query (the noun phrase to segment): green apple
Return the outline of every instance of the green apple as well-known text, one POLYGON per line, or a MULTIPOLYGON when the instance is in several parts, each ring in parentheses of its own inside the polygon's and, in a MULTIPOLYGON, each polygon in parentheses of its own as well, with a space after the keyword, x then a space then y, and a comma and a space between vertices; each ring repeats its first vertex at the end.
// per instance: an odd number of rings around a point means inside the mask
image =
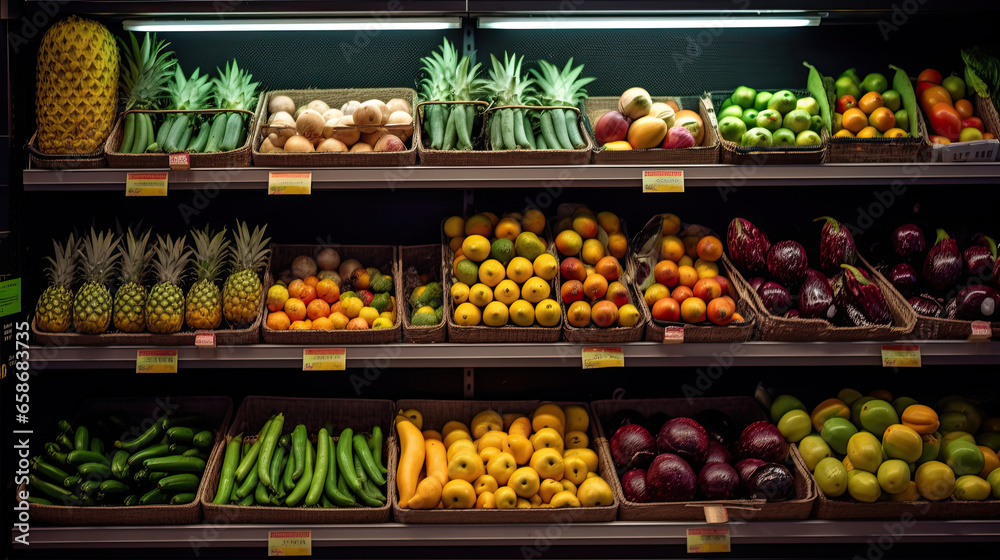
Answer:
POLYGON ((896 111, 894 115, 895 117, 896 127, 903 129, 904 131, 911 132, 910 127, 909 121, 908 114, 905 109, 901 109, 896 111))
POLYGON ((812 115, 809 129, 818 134, 820 134, 825 125, 823 119, 818 115, 812 115))
POLYGON ((960 142, 979 140, 983 140, 983 134, 977 129, 972 127, 963 128, 960 132, 959 139, 960 142))
POLYGON ((957 440, 948 444, 944 450, 943 454, 946 464, 959 476, 979 473, 985 467, 985 459, 982 450, 973 444, 963 440, 957 440))
POLYGON ((796 138, 796 134, 788 128, 783 127, 776 130, 772 134, 774 146, 795 146, 796 138))
POLYGON ((738 86, 735 90, 731 97, 733 103, 744 109, 753 108, 757 93, 754 89, 744 86, 738 86))
POLYGON ((796 135, 796 145, 801 146, 816 146, 821 145, 822 141, 820 135, 811 130, 804 130, 796 135))
MULTIPOLYGON (((792 410, 807 410, 806 406, 799 399, 792 395, 783 394, 776 397, 772 403, 770 409, 771 419, 776 422, 780 420, 786 413, 792 410)), ((721 130, 721 122, 720 127, 721 130)))
POLYGON ((747 130, 747 125, 739 118, 731 116, 726 116, 721 119, 718 124, 720 134, 724 140, 739 143, 747 130))
POLYGON ((811 122, 811 115, 804 109, 794 109, 786 114, 782 122, 782 126, 797 134, 810 128, 811 122))
POLYGON ((773 133, 773 132, 782 127, 782 117, 780 112, 772 109, 768 109, 758 113, 756 121, 756 126, 766 129, 773 133))
POLYGON ((807 111, 810 116, 819 115, 820 111, 820 107, 817 100, 813 97, 803 97, 796 100, 796 109, 802 109, 807 111))
POLYGON ((884 75, 879 73, 870 73, 861 81, 860 88, 863 93, 874 91, 881 94, 888 89, 888 81, 884 75))
POLYGON ((838 77, 838 79, 846 77, 848 78, 856 84, 860 86, 861 80, 857 73, 855 68, 850 68, 841 73, 838 77))
POLYGON ((747 131, 743 136, 740 144, 743 146, 757 146, 768 147, 773 145, 773 138, 771 133, 768 129, 760 127, 756 127, 747 131))
POLYGON ((945 78, 944 78, 941 84, 950 94, 953 102, 965 98, 966 89, 966 85, 963 79, 956 75, 951 75, 945 78))
POLYGON ((720 110, 734 105, 734 103, 731 97, 724 100, 720 108, 720 110))
POLYGON ((894 112, 900 110, 901 106, 901 96, 899 92, 892 89, 890 89, 885 91, 882 95, 884 105, 894 112))
POLYGON ((773 94, 769 92, 763 91, 758 93, 756 97, 753 108, 759 111, 767 109, 767 105, 773 94))
POLYGON ((736 105, 732 105, 720 111, 718 115, 720 119, 726 117, 730 116, 738 118, 742 116, 743 112, 742 108, 736 105))
POLYGON ((861 92, 857 83, 849 77, 840 77, 835 83, 836 98, 839 99, 846 95, 850 95, 856 99, 861 97, 861 92))
POLYGON ((744 122, 748 129, 753 128, 757 126, 756 121, 759 111, 753 108, 744 110, 741 119, 744 122))
POLYGON ((793 92, 786 90, 782 90, 773 94, 768 103, 768 109, 775 110, 783 115, 795 109, 797 98, 793 92))

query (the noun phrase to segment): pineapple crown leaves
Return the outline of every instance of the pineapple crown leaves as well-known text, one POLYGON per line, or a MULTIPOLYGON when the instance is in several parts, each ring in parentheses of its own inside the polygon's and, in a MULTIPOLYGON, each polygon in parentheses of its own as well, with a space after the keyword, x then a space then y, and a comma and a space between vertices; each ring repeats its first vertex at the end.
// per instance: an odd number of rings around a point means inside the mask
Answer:
POLYGON ((84 278, 89 282, 106 283, 114 271, 114 265, 121 254, 115 251, 121 238, 115 236, 110 230, 106 232, 98 233, 92 228, 90 236, 83 238, 78 253, 84 278))
POLYGON ((126 231, 125 244, 119 246, 121 275, 125 284, 133 282, 141 285, 148 266, 154 254, 154 248, 149 242, 152 232, 148 229, 137 237, 133 234, 133 229, 126 231))
POLYGON ((184 277, 186 268, 191 259, 191 249, 186 246, 186 235, 174 240, 167 234, 166 238, 157 235, 157 242, 154 247, 153 268, 156 274, 157 281, 161 283, 180 284, 184 277))
POLYGON ((430 56, 419 59, 423 65, 421 70, 425 75, 419 82, 422 88, 422 94, 427 100, 444 101, 450 100, 451 90, 451 85, 454 81, 459 59, 458 53, 454 46, 445 37, 439 51, 434 51, 430 56))
POLYGON ((488 83, 488 80, 478 77, 481 66, 480 62, 473 66, 469 56, 463 56, 456 67, 456 72, 452 88, 452 100, 464 101, 477 100, 481 97, 484 89, 488 83))
POLYGON ((129 32, 131 46, 119 37, 119 42, 124 55, 121 59, 120 81, 126 110, 134 108, 143 109, 155 108, 158 103, 168 92, 167 86, 171 71, 177 63, 173 51, 166 50, 170 43, 157 40, 156 34, 150 35, 147 31, 141 45, 134 34, 129 32))
POLYGON ((168 87, 171 100, 171 109, 180 110, 195 110, 207 107, 212 88, 208 75, 200 75, 200 68, 196 68, 190 78, 186 78, 178 62, 174 67, 172 80, 168 87))
POLYGON ((267 246, 271 238, 264 238, 267 225, 256 226, 251 234, 246 223, 237 221, 235 232, 235 244, 230 247, 230 261, 234 272, 244 270, 258 271, 265 263, 270 251, 267 246))
POLYGON ((578 78, 583 71, 584 65, 572 68, 573 58, 570 58, 561 73, 558 67, 544 60, 538 60, 539 71, 533 68, 530 71, 535 77, 539 86, 542 90, 545 101, 549 103, 576 106, 579 102, 587 97, 587 92, 583 87, 597 79, 593 77, 578 78))
POLYGON ((224 70, 217 68, 218 78, 212 78, 211 84, 214 89, 214 101, 217 108, 224 109, 242 109, 250 111, 254 110, 258 100, 257 89, 260 84, 259 82, 252 82, 253 76, 238 67, 238 62, 234 59, 226 64, 224 70))
POLYGON ((230 241, 226 235, 227 231, 224 227, 221 231, 213 233, 210 227, 206 226, 203 230, 193 230, 191 234, 195 245, 193 258, 196 271, 196 281, 207 280, 211 283, 220 276, 225 264, 223 257, 230 245, 230 241))
POLYGON ((64 245, 53 240, 54 256, 48 256, 44 258, 49 264, 46 270, 50 285, 62 286, 70 290, 76 275, 76 264, 80 248, 80 241, 71 233, 64 245))
POLYGON ((519 105, 535 101, 535 80, 522 74, 523 55, 519 59, 516 54, 509 54, 505 52, 503 64, 491 53, 492 70, 488 71, 492 80, 486 84, 485 88, 493 94, 495 102, 499 105, 519 105))

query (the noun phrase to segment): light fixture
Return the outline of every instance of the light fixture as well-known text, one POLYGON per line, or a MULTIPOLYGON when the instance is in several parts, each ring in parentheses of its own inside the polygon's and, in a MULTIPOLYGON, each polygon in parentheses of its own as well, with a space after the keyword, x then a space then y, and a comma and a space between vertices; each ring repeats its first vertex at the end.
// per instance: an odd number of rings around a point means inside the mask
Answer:
POLYGON ((124 20, 123 25, 124 29, 139 32, 212 32, 245 31, 281 32, 290 31, 354 31, 431 30, 456 29, 461 27, 461 20, 457 18, 400 18, 382 20, 375 18, 299 19, 283 19, 279 18, 268 20, 259 19, 191 20, 124 20))
POLYGON ((533 30, 591 29, 692 29, 715 28, 778 28, 819 26, 821 18, 817 15, 799 15, 786 17, 770 16, 747 16, 727 14, 721 14, 717 16, 632 17, 479 17, 477 25, 482 29, 533 30))

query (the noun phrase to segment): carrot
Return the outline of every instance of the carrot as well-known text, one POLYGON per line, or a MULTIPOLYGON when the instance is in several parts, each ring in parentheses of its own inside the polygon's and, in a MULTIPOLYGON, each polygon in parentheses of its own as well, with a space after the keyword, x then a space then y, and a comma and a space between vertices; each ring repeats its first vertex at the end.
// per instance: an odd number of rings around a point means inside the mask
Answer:
POLYGON ((443 487, 448 481, 448 471, 447 452, 444 446, 443 442, 435 440, 425 440, 426 469, 428 477, 435 477, 440 481, 443 487))
POLYGON ((397 472, 397 487, 399 495, 399 507, 405 508, 410 499, 415 495, 420 471, 425 461, 425 444, 423 436, 419 429, 411 421, 404 420, 395 425, 399 437, 401 450, 397 472))

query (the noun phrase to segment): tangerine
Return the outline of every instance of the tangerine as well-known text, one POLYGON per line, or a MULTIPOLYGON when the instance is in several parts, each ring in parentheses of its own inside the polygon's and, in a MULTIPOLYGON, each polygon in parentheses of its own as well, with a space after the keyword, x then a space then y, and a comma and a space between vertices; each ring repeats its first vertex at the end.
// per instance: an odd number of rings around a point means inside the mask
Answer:
POLYGON ((282 311, 271 312, 268 316, 266 324, 267 328, 274 330, 287 330, 290 325, 290 320, 286 313, 282 311))
POLYGON ((285 302, 284 311, 290 320, 294 322, 296 321, 300 321, 306 318, 307 314, 306 304, 301 300, 297 298, 290 298, 285 302))
POLYGON ((709 235, 704 237, 697 243, 696 250, 698 258, 704 261, 713 262, 718 260, 723 255, 723 246, 721 240, 714 236, 709 235))
POLYGON ((683 320, 689 323, 697 323, 704 322, 707 318, 707 307, 703 299, 693 296, 681 301, 681 316, 683 320))
POLYGON ((330 307, 328 303, 321 299, 315 299, 307 304, 307 316, 314 321, 319 318, 325 318, 329 316, 330 312, 330 307))

